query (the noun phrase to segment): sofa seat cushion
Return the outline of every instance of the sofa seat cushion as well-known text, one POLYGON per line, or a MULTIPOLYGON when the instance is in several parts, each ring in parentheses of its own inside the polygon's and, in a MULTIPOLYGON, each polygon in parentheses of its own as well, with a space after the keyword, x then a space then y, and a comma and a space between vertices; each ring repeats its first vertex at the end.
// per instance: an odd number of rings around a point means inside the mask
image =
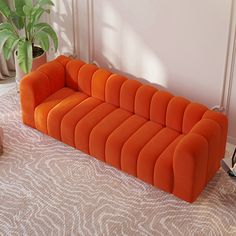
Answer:
POLYGON ((104 154, 103 156, 101 148, 97 146, 99 145, 104 146, 105 139, 104 137, 110 132, 111 128, 119 125, 127 116, 131 115, 130 113, 124 110, 120 109, 113 105, 108 103, 102 103, 90 112, 79 121, 76 126, 75 131, 75 147, 80 150, 84 152, 89 154, 94 153, 98 159, 104 159, 104 154), (103 140, 98 140, 93 144, 89 141, 91 137, 94 141, 94 136, 98 136, 103 140), (104 122, 107 123, 107 127, 103 126, 104 122), (91 147, 91 153, 89 152, 91 147), (117 116, 115 118, 114 114, 117 116), (103 132, 101 133, 98 132, 103 132))
POLYGON ((46 134, 48 134, 47 121, 48 115, 51 110, 58 104, 63 100, 71 95, 75 93, 75 91, 69 88, 65 87, 61 89, 54 93, 46 99, 36 107, 34 113, 35 127, 40 131, 46 134))
POLYGON ((49 97, 35 108, 35 114, 36 128, 47 134, 72 146, 92 156, 126 172, 160 188, 168 192, 172 192, 174 183, 173 162, 174 150, 184 135, 174 130, 140 116, 111 104, 105 102, 101 100, 87 95, 81 92, 77 92, 69 88, 63 88, 58 91, 49 97))
POLYGON ((110 134, 106 142, 105 153, 105 162, 119 169, 121 169, 121 152, 124 145, 127 140, 142 126, 148 121, 144 118, 134 114, 127 119, 118 127, 110 134))
POLYGON ((89 137, 89 154, 95 157, 100 160, 105 161, 105 150, 108 137, 110 136, 112 132, 122 125, 122 123, 126 121, 128 119, 134 114, 130 112, 120 108, 117 108, 101 120, 92 130, 89 137))
POLYGON ((61 124, 62 120, 66 114, 76 106, 89 97, 85 94, 80 92, 76 92, 71 95, 65 98, 52 109, 50 111, 48 115, 47 121, 48 133, 51 136, 59 140, 61 140, 61 124))
POLYGON ((185 135, 183 133, 176 138, 175 138, 173 142, 171 142, 164 151, 160 154, 155 163, 154 170, 153 185, 167 192, 168 192, 172 193, 174 188, 174 179, 173 162, 174 154, 177 146, 182 140, 185 135))

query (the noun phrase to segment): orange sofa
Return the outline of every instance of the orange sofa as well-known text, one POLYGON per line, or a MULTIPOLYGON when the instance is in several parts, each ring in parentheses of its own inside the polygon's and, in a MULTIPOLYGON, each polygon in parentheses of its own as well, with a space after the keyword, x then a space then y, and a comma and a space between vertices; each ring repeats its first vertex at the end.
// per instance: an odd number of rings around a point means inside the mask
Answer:
POLYGON ((86 64, 79 60, 73 60, 64 56, 60 57, 42 66, 22 79, 20 86, 20 93, 23 122, 28 125, 50 136, 76 148, 88 154, 144 181, 189 202, 193 202, 199 195, 209 181, 214 175, 220 166, 220 161, 224 156, 227 133, 227 119, 225 115, 209 110, 205 106, 191 102, 182 97, 177 97, 167 92, 158 90, 150 85, 145 85, 135 80, 131 80, 91 64, 86 64))

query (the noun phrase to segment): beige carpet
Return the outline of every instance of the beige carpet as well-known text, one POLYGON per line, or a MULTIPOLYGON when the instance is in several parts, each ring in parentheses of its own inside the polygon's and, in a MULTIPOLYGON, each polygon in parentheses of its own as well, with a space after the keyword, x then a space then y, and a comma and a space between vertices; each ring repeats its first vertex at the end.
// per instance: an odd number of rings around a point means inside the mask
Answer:
POLYGON ((18 96, 13 89, 6 95, 0 97, 0 124, 4 129, 4 155, 0 157, 0 235, 48 235, 158 235, 236 235, 236 186, 223 170, 219 170, 217 174, 194 204, 189 204, 121 172, 101 162, 32 129, 23 125, 20 120, 20 114, 18 96))

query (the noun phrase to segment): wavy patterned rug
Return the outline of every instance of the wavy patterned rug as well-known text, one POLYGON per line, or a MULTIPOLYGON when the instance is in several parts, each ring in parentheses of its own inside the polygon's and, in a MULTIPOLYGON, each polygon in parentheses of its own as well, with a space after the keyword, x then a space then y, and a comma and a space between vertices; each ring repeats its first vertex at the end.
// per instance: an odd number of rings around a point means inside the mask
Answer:
POLYGON ((70 147, 21 124, 18 94, 13 90, 0 98, 0 125, 4 130, 4 155, 0 157, 0 235, 48 235, 158 235, 236 235, 236 186, 221 168, 214 178, 194 204, 189 204, 178 199, 173 196, 148 185, 70 147))

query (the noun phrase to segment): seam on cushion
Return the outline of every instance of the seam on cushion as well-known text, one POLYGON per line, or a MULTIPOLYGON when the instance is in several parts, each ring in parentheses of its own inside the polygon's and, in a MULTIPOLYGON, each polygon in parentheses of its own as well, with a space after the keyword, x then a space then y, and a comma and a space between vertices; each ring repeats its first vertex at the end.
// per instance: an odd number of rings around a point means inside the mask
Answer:
POLYGON ((121 92, 121 88, 125 82, 126 80, 127 82, 127 79, 123 81, 119 89, 119 99, 118 97, 119 105, 119 109, 120 107, 120 102, 121 92))
MULTIPOLYGON (((184 133, 183 132, 183 124, 182 127, 182 132, 183 134, 187 134, 190 133, 193 128, 198 122, 202 120, 205 113, 208 109, 206 107, 207 110, 203 112, 203 114, 201 116, 200 120, 194 124, 190 130, 188 131, 190 132, 184 133)), ((191 103, 187 105, 189 106, 191 104, 197 104, 195 103, 189 102, 191 103)), ((184 114, 185 116, 185 111, 184 114)), ((208 119, 210 118, 205 118, 208 119)), ((184 116, 183 117, 184 119, 184 116)))
MULTIPOLYGON (((140 85, 136 90, 134 96, 133 112, 133 113, 137 115, 135 112, 135 104, 136 96, 138 89, 142 86, 144 85, 140 82, 136 80, 136 81, 140 83, 140 85)), ((120 100, 121 94, 121 90, 124 85, 124 82, 121 87, 120 88, 119 105, 121 103, 120 100)), ((129 111, 127 109, 121 108, 123 109, 129 111)), ((125 82, 127 81, 123 81, 125 82)))
POLYGON ((185 117, 186 110, 188 107, 189 106, 193 103, 191 101, 185 108, 184 113, 183 111, 183 116, 181 128, 181 133, 183 133, 184 117, 185 117))
POLYGON ((151 106, 154 95, 159 91, 157 90, 158 91, 154 92, 151 98, 149 106, 149 119, 147 119, 151 121, 150 119, 151 117, 151 106))
MULTIPOLYGON (((116 131, 120 126, 130 118, 134 115, 132 115, 128 117, 123 121, 113 130, 112 131, 108 136, 105 143, 105 149, 106 151, 107 141, 112 133, 116 131)), ((105 163, 106 161, 106 155, 104 155, 105 157, 105 163)), ((127 110, 120 108, 118 108, 118 109, 126 110, 125 111, 127 110)))
MULTIPOLYGON (((165 128, 162 129, 155 134, 142 148, 139 153, 136 163, 136 168, 137 166, 137 164, 140 157, 140 153, 151 140, 154 139, 155 136, 164 129, 165 128)), ((156 160, 157 161, 158 158, 163 152, 176 138, 180 136, 178 134, 178 136, 174 138, 174 140, 172 140, 160 154, 160 155, 159 154, 156 160)), ((154 181, 154 176, 152 176, 152 180, 154 181)), ((154 168, 153 171, 154 173, 154 168)), ((137 174, 137 169, 136 172, 137 174)), ((156 162, 154 163, 156 164, 156 162)), ((155 165, 154 166, 155 168, 155 165)))
MULTIPOLYGON (((37 70, 37 72, 39 72, 45 76, 47 77, 49 83, 50 89, 50 95, 52 95, 52 90, 50 80, 47 74, 41 71, 42 70, 37 70)), ((44 98, 44 100, 45 100, 45 99, 44 98)))
POLYGON ((136 175, 137 177, 137 169, 138 165, 137 164, 138 164, 138 160, 140 156, 140 153, 147 144, 160 132, 165 128, 167 127, 164 127, 161 129, 150 138, 143 146, 140 150, 138 156, 136 160, 136 175))
MULTIPOLYGON (((68 63, 71 62, 75 61, 77 60, 73 59, 69 61, 68 61, 65 66, 65 83, 66 81, 66 71, 68 70, 67 66, 68 68, 68 63)), ((85 65, 87 64, 83 63, 85 64, 83 65, 79 68, 77 68, 77 73, 76 77, 77 81, 76 80, 77 83, 77 87, 78 85, 78 75, 81 68, 85 65)))
MULTIPOLYGON (((173 141, 169 143, 166 147, 158 156, 155 162, 153 172, 153 184, 154 182, 154 177, 155 171, 154 173, 155 167, 157 164, 157 162, 159 158, 164 152, 166 150, 167 150, 170 145, 177 139, 181 136, 183 136, 179 141, 180 143, 180 140, 186 135, 184 134, 180 134, 176 137, 175 137, 173 141)), ((173 161, 174 152, 173 151, 172 160, 172 168, 173 176, 174 176, 173 161)), ((173 183, 172 189, 171 193, 173 193, 174 185, 174 178, 172 179, 173 183)), ((176 147, 178 144, 177 142, 177 144, 176 147)))
MULTIPOLYGON (((101 102, 100 104, 99 104, 95 107, 93 108, 87 113, 82 117, 81 118, 81 119, 88 114, 98 106, 102 104, 101 102)), ((82 101, 82 102, 78 104, 74 107, 72 108, 74 108, 79 105, 86 100, 90 98, 92 98, 88 96, 87 98, 82 101)), ((78 120, 75 126, 76 127, 78 122, 81 120, 78 120)), ((75 129, 73 134, 74 136, 75 139, 75 129)), ((73 143, 75 147, 75 140, 73 140, 74 143, 73 143)), ((64 116, 61 122, 62 123, 64 119, 64 116)), ((68 114, 67 112, 66 114, 68 114)))
POLYGON ((117 106, 111 103, 106 101, 106 99, 103 101, 105 102, 112 105, 120 108, 120 97, 121 93, 120 95, 121 91, 121 88, 123 85, 125 81, 126 83, 127 79, 126 77, 113 73, 115 74, 111 74, 107 80, 106 82, 105 89, 105 94, 106 96, 106 91, 107 89, 106 88, 107 82, 110 77, 115 75, 125 78, 125 79, 122 83, 120 87, 119 94, 119 99, 118 97, 119 102, 119 106, 117 106))
MULTIPOLYGON (((46 127, 47 133, 48 135, 48 116, 52 109, 56 106, 62 101, 65 99, 64 97, 64 99, 60 101, 49 110, 47 114, 46 123, 46 127)), ((70 96, 71 95, 67 96, 66 98, 70 96)), ((35 110, 34 113, 35 115, 35 110)), ((41 102, 41 104, 42 104, 42 103, 41 102)), ((36 106, 36 108, 37 108, 37 107, 36 106)))
POLYGON ((163 125, 167 126, 167 113, 169 105, 172 99, 173 99, 177 96, 173 96, 168 102, 167 107, 166 105, 165 118, 165 124, 163 125))
MULTIPOLYGON (((208 166, 208 161, 210 157, 209 148, 209 143, 207 138, 201 134, 197 132, 191 132, 191 134, 196 134, 201 136, 207 141, 208 145, 208 153, 207 166, 206 181, 207 184, 207 178, 208 172, 209 168, 208 170, 209 164, 208 166)), ((220 139, 221 137, 223 132, 222 131, 221 127, 218 122, 215 121, 208 118, 204 119, 214 123, 218 126, 220 127, 220 139)))
MULTIPOLYGON (((133 135, 137 132, 148 122, 151 122, 149 121, 146 122, 142 125, 128 138, 123 145, 121 149, 121 153, 122 153, 124 145, 128 142, 130 138, 132 138, 133 135)), ((143 146, 140 150, 139 153, 140 153, 144 146, 158 133, 164 128, 166 128, 162 126, 162 128, 149 139, 143 146)), ((137 162, 138 158, 137 157, 136 164, 136 177, 137 175, 137 162)), ((139 157, 139 154, 138 155, 139 157)))
POLYGON ((66 65, 62 64, 63 63, 59 60, 56 60, 59 58, 56 58, 55 61, 59 63, 60 63, 65 69, 68 63, 69 62, 73 60, 74 59, 70 59, 64 64, 66 65))
MULTIPOLYGON (((95 97, 95 98, 100 100, 104 102, 105 102, 106 90, 106 85, 109 78, 113 75, 115 75, 113 73, 105 69, 103 70, 105 70, 110 73, 111 73, 107 78, 105 82, 104 89, 104 100, 102 100, 98 98, 95 97)), ((93 81, 94 74, 93 73, 92 80, 93 81)), ((91 97, 93 97, 92 94, 92 89, 91 92, 91 97)), ((91 88, 92 86, 92 81, 91 83, 91 88)), ((101 69, 103 68, 99 68, 97 69, 101 69)))
MULTIPOLYGON (((181 130, 180 133, 183 133, 183 121, 185 113, 187 108, 187 107, 192 103, 188 101, 189 103, 188 102, 187 106, 185 106, 182 118, 181 126, 181 130)), ((178 130, 178 132, 179 132, 179 131, 178 130)))
MULTIPOLYGON (((191 103, 191 102, 187 100, 189 103, 184 109, 182 121, 181 126, 181 131, 180 133, 177 129, 170 127, 168 127, 178 132, 179 133, 183 134, 182 130, 183 132, 183 120, 186 109, 191 103)), ((166 119, 167 117, 167 111, 169 104, 172 99, 177 98, 177 96, 175 96, 171 99, 170 100, 168 103, 166 111, 166 119)), ((167 122, 165 118, 165 126, 167 122)))
MULTIPOLYGON (((69 112, 75 107, 85 100, 87 98, 84 99, 80 102, 76 104, 67 111, 62 117, 60 123, 60 141, 61 139, 61 132, 62 128, 61 130, 62 121, 66 114, 68 114, 68 112, 69 112)), ((66 99, 66 98, 64 99, 54 107, 53 108, 53 109, 62 102, 66 99)), ((68 97, 73 96, 73 94, 67 97, 68 99, 68 97)), ((52 110, 52 108, 48 114, 49 116, 49 114, 52 110)), ((48 116, 47 118, 47 123, 48 121, 48 116)))
MULTIPOLYGON (((51 82, 49 76, 44 72, 39 69, 41 68, 37 69, 37 71, 41 73, 47 77, 49 81, 50 89, 50 95, 54 94, 52 92, 51 82)), ((60 63, 57 61, 52 61, 48 63, 54 63, 55 62, 62 66, 64 70, 64 87, 60 88, 61 89, 65 87, 66 83, 66 70, 64 66, 60 63)))
MULTIPOLYGON (((94 110, 103 104, 107 103, 105 102, 103 102, 99 104, 86 114, 76 123, 74 131, 74 147, 75 145, 75 134, 76 128, 81 119, 82 119, 89 114, 94 110)), ((90 137, 90 134, 89 135, 90 137)))
POLYGON ((79 92, 79 73, 82 67, 88 64, 84 63, 86 64, 82 65, 79 69, 78 67, 76 78, 76 79, 78 90, 79 92))
MULTIPOLYGON (((119 154, 120 160, 119 160, 120 162, 120 166, 121 164, 121 153, 124 145, 129 138, 140 128, 149 120, 144 119, 147 120, 142 124, 135 130, 134 131, 134 132, 130 134, 127 138, 127 139, 122 145, 120 151, 120 156, 119 154)), ((121 126, 119 125, 116 129, 112 131, 112 132, 108 137, 105 144, 105 149, 106 151, 107 141, 111 134, 112 134, 121 126)), ((134 116, 138 116, 135 114, 133 114, 133 115, 129 117, 123 122, 121 123, 123 123, 129 119, 134 116)), ((106 160, 106 154, 105 156, 105 162, 106 160)))
MULTIPOLYGON (((78 89, 79 91, 79 73, 82 68, 89 65, 93 65, 91 64, 86 64, 86 62, 83 66, 82 65, 78 71, 77 79, 78 89)), ((91 81, 90 86, 90 94, 87 94, 85 91, 84 93, 89 96, 93 96, 91 94, 93 93, 91 93, 92 79, 93 77, 95 72, 100 68, 96 67, 96 69, 92 74, 91 80, 90 83, 91 81)))
MULTIPOLYGON (((149 122, 150 122, 150 121, 146 120, 148 121, 143 124, 136 130, 135 131, 125 142, 123 146, 128 142, 131 137, 132 139, 132 136, 140 130, 143 126, 149 122)), ((161 125, 162 127, 158 132, 153 135, 153 137, 160 131, 164 128, 166 128, 162 126, 164 125, 161 125)), ((123 148, 122 146, 121 153, 123 149, 123 148)), ((135 114, 133 115, 137 115, 137 116, 139 115, 135 114)), ((154 123, 156 122, 151 121, 152 122, 154 123)))
POLYGON ((65 83, 66 86, 66 74, 67 64, 71 61, 73 60, 69 60, 64 64, 66 65, 62 64, 62 62, 58 60, 55 61, 57 62, 63 66, 64 67, 64 71, 65 83))
MULTIPOLYGON (((210 118, 212 117, 202 117, 202 119, 206 119, 216 122, 219 126, 220 124, 220 126, 223 131, 225 128, 226 127, 222 126, 221 122, 218 122, 217 120, 210 118)), ((209 109, 205 111, 203 115, 204 116, 205 114, 206 113, 210 111, 211 111, 213 110, 209 110, 209 109)))
POLYGON ((116 74, 111 73, 111 75, 109 75, 109 76, 106 80, 104 90, 104 101, 105 103, 106 94, 106 90, 107 82, 111 76, 115 75, 116 74))
MULTIPOLYGON (((99 121, 92 129, 89 135, 89 140, 90 142, 90 137, 91 133, 96 126, 100 124, 103 120, 104 119, 111 114, 117 110, 118 109, 122 109, 120 108, 116 108, 116 109, 112 111, 104 117, 103 116, 102 120, 99 121)), ((126 120, 129 118, 129 117, 123 121, 119 126, 118 124, 118 127, 126 120)), ((106 139, 105 146, 106 148, 106 143, 107 141, 106 139)), ((108 138, 110 135, 109 133, 108 138)), ((89 152, 90 154, 90 149, 89 152)), ((130 111, 129 113, 131 113, 130 111)))
MULTIPOLYGON (((209 159, 209 144, 206 138, 200 134, 198 133, 190 133, 201 137, 207 142, 208 153, 208 157, 209 159)), ((174 180, 173 185, 173 187, 172 194, 175 188, 175 174, 174 169, 173 167, 174 180)), ((205 184, 204 182, 205 186, 207 183, 206 178, 207 180, 207 173, 205 173, 205 184)), ((193 197, 193 191, 191 194, 191 200, 193 197)), ((196 160, 196 156, 194 153, 194 160, 196 160)), ((207 161, 207 171, 208 169, 208 160, 207 161)), ((174 159, 174 154, 173 156, 173 161, 174 159)), ((188 134, 185 134, 186 137, 188 134)), ((194 175, 193 175, 194 177, 196 176, 194 175)))

